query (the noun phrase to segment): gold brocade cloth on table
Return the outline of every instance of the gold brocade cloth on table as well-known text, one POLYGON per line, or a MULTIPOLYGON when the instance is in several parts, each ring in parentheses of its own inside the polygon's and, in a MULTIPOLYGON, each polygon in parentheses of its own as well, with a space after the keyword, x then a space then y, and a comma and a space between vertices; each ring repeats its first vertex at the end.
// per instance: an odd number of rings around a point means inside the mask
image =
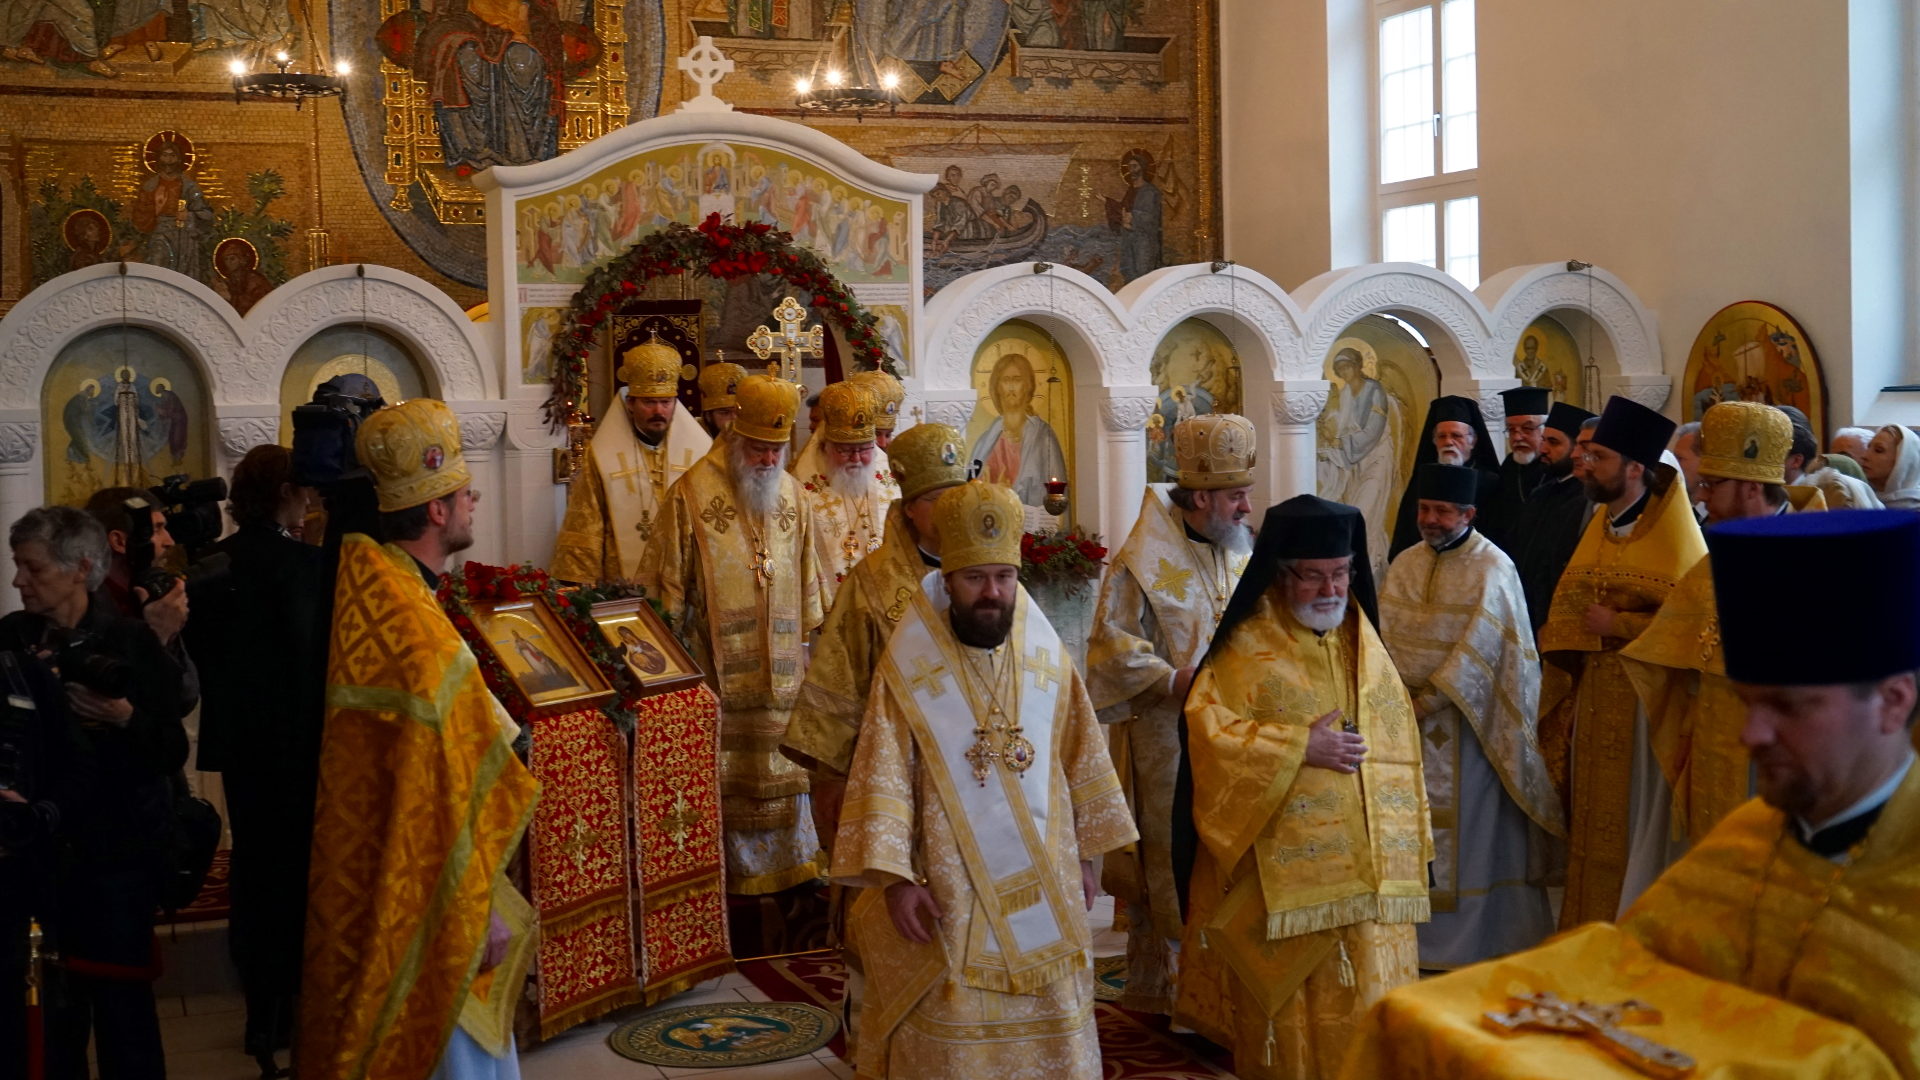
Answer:
POLYGON ((631 780, 639 906, 640 950, 645 962, 640 977, 646 1004, 652 1004, 732 970, 723 872, 725 855, 718 785, 720 713, 714 693, 704 685, 695 685, 642 699, 637 705, 631 780))
POLYGON ((1624 1025, 1623 1030, 1686 1054, 1698 1063, 1691 1080, 1891 1080, 1900 1075, 1861 1030, 1783 1001, 1664 962, 1613 925, 1593 924, 1574 930, 1542 946, 1396 989, 1369 1012, 1341 1072, 1342 1080, 1540 1080, 1645 1080, 1645 1076, 1580 1036, 1534 1031, 1505 1036, 1481 1026, 1483 1013, 1508 1011, 1507 996, 1550 991, 1564 1000, 1614 1004, 1634 998, 1661 1010, 1662 1022, 1624 1025))
POLYGON ((1193 783, 1194 820, 1202 844, 1192 877, 1176 1019, 1232 1049, 1240 1076, 1316 1078, 1333 1074, 1357 1020, 1378 996, 1418 975, 1414 924, 1429 918, 1427 864, 1433 853, 1416 722, 1399 675, 1365 615, 1352 605, 1342 626, 1321 636, 1305 628, 1269 593, 1197 674, 1185 708, 1193 783), (1355 775, 1305 765, 1310 724, 1335 708, 1354 724, 1370 749, 1355 775))
POLYGON ((811 526, 797 483, 782 473, 777 505, 763 516, 739 506, 725 455, 709 454, 669 490, 660 525, 641 574, 719 696, 722 713, 720 778, 725 829, 741 842, 729 845, 731 893, 772 893, 817 876, 817 842, 809 816, 800 813, 798 799, 809 787, 805 770, 778 751, 804 675, 801 642, 822 618, 817 566, 810 542, 811 526))
POLYGON ((1101 1074, 1080 863, 1132 840, 1135 835, 1079 672, 1061 655, 1059 639, 1023 590, 1018 593, 1013 631, 997 657, 959 645, 946 625, 947 595, 939 575, 932 573, 890 642, 874 683, 871 707, 857 744, 835 849, 834 879, 862 887, 849 922, 867 976, 856 1067, 860 1077, 1005 1077, 1014 1080, 1096 1080, 1101 1074), (883 887, 901 879, 924 880, 942 912, 932 944, 914 945, 899 934, 888 913, 883 887), (972 772, 975 724, 988 725, 999 714, 1022 726, 1031 746, 1023 774, 990 759, 982 782, 972 772))
POLYGON ((532 898, 539 920, 535 987, 542 1040, 641 999, 635 949, 625 791, 628 747, 605 713, 592 709, 533 719, 528 764, 542 791, 529 837, 532 898))
POLYGON ((1621 919, 1622 928, 1668 962, 1790 1002, 1859 1029, 1886 1053, 1904 1080, 1920 1077, 1920 880, 1920 768, 1911 768, 1864 839, 1841 863, 1823 859, 1788 836, 1785 816, 1755 799, 1741 807, 1663 875, 1621 919))
POLYGON ((341 545, 313 839, 300 1017, 295 1048, 303 1078, 425 1080, 439 1061, 456 1023, 495 1056, 505 1053, 531 950, 531 909, 506 880, 509 863, 532 817, 538 784, 512 751, 515 726, 485 687, 478 665, 406 552, 351 533, 341 545), (514 932, 507 963, 480 973, 491 911, 499 913, 514 932))
POLYGON ((889 636, 920 588, 921 580, 929 570, 907 528, 903 507, 896 501, 889 509, 884 542, 878 550, 854 566, 832 604, 813 649, 809 668, 782 743, 783 752, 802 764, 845 775, 851 764, 855 742, 874 674, 889 636))
POLYGON ((1102 585, 1089 646, 1086 677, 1089 695, 1101 720, 1109 725, 1111 752, 1141 837, 1138 844, 1103 859, 1103 886, 1124 901, 1135 927, 1129 935, 1125 1007, 1164 1013, 1172 1009, 1172 943, 1181 937, 1182 921, 1172 859, 1172 801, 1179 765, 1177 722, 1181 701, 1169 695, 1175 671, 1200 661, 1247 560, 1187 535, 1182 514, 1170 501, 1162 484, 1147 487, 1135 526, 1117 552, 1102 585))
POLYGON ((1682 482, 1677 476, 1665 493, 1650 493, 1641 515, 1624 536, 1613 533, 1604 508, 1596 512, 1558 583, 1548 617, 1537 636, 1542 665, 1539 734, 1543 753, 1568 805, 1568 871, 1560 925, 1565 928, 1589 921, 1611 919, 1617 914, 1628 866, 1637 698, 1619 651, 1643 632, 1684 573, 1707 553, 1682 482), (1615 609, 1618 637, 1601 638, 1585 628, 1586 610, 1595 603, 1615 609))
POLYGON ((557 537, 550 572, 555 579, 587 583, 635 580, 658 520, 666 490, 707 453, 713 441, 684 407, 676 404, 670 429, 659 447, 648 446, 637 436, 618 396, 589 443, 583 467, 569 488, 567 509, 557 537))

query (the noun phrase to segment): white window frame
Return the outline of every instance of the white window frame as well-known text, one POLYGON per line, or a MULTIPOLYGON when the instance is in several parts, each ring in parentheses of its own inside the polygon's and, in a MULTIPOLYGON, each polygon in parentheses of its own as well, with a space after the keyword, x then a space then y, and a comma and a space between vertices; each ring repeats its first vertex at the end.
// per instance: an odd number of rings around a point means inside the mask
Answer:
MULTIPOLYGON (((1479 197, 1477 159, 1475 168, 1446 172, 1443 124, 1446 103, 1444 97, 1444 0, 1375 0, 1371 10, 1369 51, 1372 177, 1375 187, 1373 222, 1375 259, 1385 260, 1383 220, 1387 210, 1426 203, 1434 204, 1436 268, 1445 273, 1449 255, 1446 232, 1446 203, 1457 198, 1479 197), (1383 135, 1383 119, 1380 92, 1381 26, 1385 19, 1423 8, 1431 8, 1433 31, 1434 175, 1382 184, 1380 158, 1383 135)), ((1487 0, 1475 0, 1476 24, 1478 7, 1487 0)))

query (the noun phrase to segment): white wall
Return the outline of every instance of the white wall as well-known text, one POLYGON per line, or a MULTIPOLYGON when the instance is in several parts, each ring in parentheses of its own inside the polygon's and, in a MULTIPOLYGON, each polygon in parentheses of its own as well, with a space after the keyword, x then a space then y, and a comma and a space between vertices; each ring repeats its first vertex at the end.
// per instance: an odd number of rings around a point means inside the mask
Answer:
MULTIPOLYGON (((1902 0, 1478 0, 1482 267, 1504 267, 1577 258, 1609 267, 1657 313, 1662 353, 1669 372, 1680 375, 1694 335, 1713 311, 1744 298, 1776 302, 1802 322, 1828 373, 1829 418, 1920 421, 1920 395, 1880 395, 1892 383, 1920 383, 1920 365, 1911 362, 1910 305, 1915 257, 1912 14, 1902 0)), ((1334 32, 1333 63, 1306 54, 1327 44, 1331 27, 1371 14, 1371 0, 1222 4, 1223 149, 1229 252, 1290 288, 1315 272, 1352 261, 1350 219, 1343 219, 1327 190, 1351 185, 1366 143, 1328 146, 1328 115, 1372 117, 1371 105, 1355 110, 1350 51, 1372 48, 1370 35, 1334 32)))

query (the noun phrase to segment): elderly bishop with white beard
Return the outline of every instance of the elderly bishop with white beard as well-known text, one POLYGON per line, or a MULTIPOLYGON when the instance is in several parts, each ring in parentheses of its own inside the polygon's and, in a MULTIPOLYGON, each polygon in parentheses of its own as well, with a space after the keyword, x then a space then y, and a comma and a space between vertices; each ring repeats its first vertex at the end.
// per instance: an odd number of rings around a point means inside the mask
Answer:
POLYGON ((883 544, 888 511, 900 490, 890 477, 885 454, 878 449, 876 423, 881 406, 864 381, 847 380, 827 385, 819 396, 821 431, 794 471, 804 490, 805 504, 812 517, 812 542, 821 573, 823 607, 830 609, 839 587, 856 564, 883 544))
POLYGON ((1168 1014, 1173 1006, 1175 964, 1182 924, 1171 850, 1173 799, 1180 754, 1176 726, 1189 683, 1247 563, 1253 540, 1247 524, 1257 436, 1251 421, 1233 414, 1210 414, 1181 420, 1174 428, 1177 483, 1148 486, 1134 528, 1118 552, 1103 585, 1091 637, 1087 673, 1089 693, 1103 723, 1112 724, 1111 746, 1142 839, 1135 851, 1111 855, 1103 865, 1104 885, 1127 904, 1131 922, 1125 1007, 1168 1014))
POLYGON ((1553 912, 1540 880, 1549 856, 1547 835, 1565 835, 1561 805, 1535 738, 1539 667, 1519 576, 1507 556, 1476 529, 1477 473, 1472 469, 1431 463, 1420 467, 1414 478, 1421 543, 1403 552, 1389 565, 1380 594, 1381 638, 1406 685, 1422 735, 1423 770, 1432 815, 1435 856, 1430 868, 1432 920, 1418 931, 1422 969, 1450 969, 1536 945, 1554 930, 1553 912))
POLYGON ((721 700, 722 819, 726 835, 727 891, 748 896, 777 892, 819 876, 818 839, 809 808, 807 773, 778 750, 805 673, 801 644, 824 617, 819 576, 811 539, 811 522, 799 486, 782 468, 800 401, 796 385, 767 375, 752 375, 737 386, 738 412, 720 453, 709 453, 669 490, 642 573, 642 582, 660 602, 721 700))

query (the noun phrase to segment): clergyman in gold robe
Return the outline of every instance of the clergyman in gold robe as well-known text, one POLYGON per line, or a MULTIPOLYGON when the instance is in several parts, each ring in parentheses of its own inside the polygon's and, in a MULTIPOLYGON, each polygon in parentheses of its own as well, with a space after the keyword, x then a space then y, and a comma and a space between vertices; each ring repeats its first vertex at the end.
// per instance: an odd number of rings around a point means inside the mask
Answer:
POLYGON ((670 616, 676 631, 720 697, 722 825, 726 833, 727 891, 748 896, 777 892, 819 876, 817 835, 808 804, 806 771, 778 751, 804 675, 803 637, 821 622, 822 608, 810 526, 799 487, 781 466, 800 401, 797 386, 767 375, 744 378, 738 388, 739 412, 719 453, 710 453, 670 489, 640 580, 670 616))
POLYGON ((1725 672, 1741 705, 1740 740, 1750 759, 1760 797, 1738 806, 1665 872, 1614 925, 1593 923, 1537 948, 1420 982, 1389 995, 1372 1013, 1343 1073, 1354 1080, 1447 1080, 1467 1076, 1640 1075, 1595 1045, 1606 1033, 1488 1032, 1482 1017, 1509 995, 1541 991, 1606 1006, 1637 998, 1661 1015, 1622 1029, 1643 1042, 1613 1050, 1645 1053, 1653 1043, 1694 1058, 1692 1075, 1884 1080, 1920 1078, 1920 922, 1912 913, 1920 879, 1920 780, 1912 744, 1920 654, 1920 514, 1883 510, 1763 516, 1723 522, 1707 532, 1725 672), (1787 567, 1821 567, 1823 589, 1799 591, 1753 588, 1787 567), (1801 628, 1828 625, 1870 628, 1872 632, 1810 639, 1801 628))
POLYGON ((1103 885, 1125 903, 1130 920, 1125 1008, 1170 1014, 1182 924, 1171 850, 1173 798, 1179 763, 1178 720, 1194 671, 1206 649, 1252 549, 1252 535, 1244 520, 1250 511, 1256 438, 1252 422, 1233 414, 1209 414, 1179 421, 1174 430, 1177 483, 1147 487, 1135 526, 1117 552, 1103 584, 1090 640, 1087 673, 1089 693, 1102 721, 1109 724, 1111 749, 1142 839, 1134 848, 1115 853, 1103 861, 1103 885))
POLYGON ((560 580, 587 583, 634 580, 658 520, 666 490, 708 452, 712 441, 699 422, 677 400, 681 355, 656 337, 628 351, 616 376, 624 385, 617 395, 618 405, 603 417, 588 446, 585 463, 569 489, 567 510, 558 534, 549 571, 560 580))
MULTIPOLYGON (((1710 556, 1704 556, 1688 570, 1640 636, 1620 653, 1648 719, 1653 748, 1673 793, 1673 822, 1689 841, 1696 841, 1752 795, 1747 754, 1739 739, 1746 711, 1725 671, 1710 556)), ((1693 496, 1707 507, 1707 526, 1806 509, 1826 509, 1818 488, 1785 486, 1785 461, 1793 435, 1791 419, 1775 407, 1755 402, 1734 401, 1713 405, 1703 416, 1697 438, 1699 480, 1693 496)))
POLYGON ((885 454, 876 447, 874 422, 877 406, 871 392, 852 380, 829 384, 820 394, 821 427, 807 452, 818 456, 805 458, 794 476, 799 480, 812 521, 812 536, 823 587, 822 604, 830 607, 839 588, 858 563, 880 547, 884 540, 888 509, 898 494, 885 454))
POLYGON ((1450 969, 1533 946, 1553 932, 1555 919, 1543 882, 1554 855, 1550 838, 1565 835, 1561 806, 1538 746, 1535 730, 1539 671, 1521 580, 1509 557, 1477 529, 1478 472, 1455 466, 1424 463, 1414 475, 1419 542, 1389 564, 1380 592, 1381 636, 1410 692, 1422 735, 1422 758, 1435 845, 1430 894, 1433 918, 1418 930, 1422 969, 1450 969))
POLYGON ((1416 721, 1406 689, 1374 628, 1375 602, 1363 520, 1354 508, 1302 494, 1267 511, 1249 564, 1189 693, 1184 716, 1193 833, 1176 837, 1176 873, 1192 860, 1175 1020, 1232 1049, 1237 1076, 1309 1080, 1332 1075, 1361 1016, 1384 993, 1417 977, 1416 924, 1429 916, 1427 865, 1433 852, 1416 721))
POLYGON ((861 386, 872 394, 876 405, 875 420, 875 440, 877 448, 882 453, 891 454, 891 446, 905 400, 905 389, 899 379, 885 371, 870 370, 857 372, 847 377, 849 381, 861 386))
POLYGON ((1610 398, 1585 450, 1587 495, 1598 507, 1557 586, 1537 643, 1543 660, 1539 731, 1551 767, 1556 753, 1566 765, 1569 851, 1560 927, 1615 918, 1680 852, 1671 834, 1671 791, 1652 747, 1650 724, 1626 675, 1621 650, 1641 635, 1683 575, 1706 551, 1678 465, 1661 459, 1675 426, 1671 420, 1625 397, 1610 398))
POLYGON ((975 481, 947 489, 934 508, 944 566, 926 577, 887 642, 857 743, 832 864, 834 880, 861 888, 849 922, 869 987, 856 1054, 861 1077, 1097 1080, 1102 1074, 1086 916, 1096 890, 1092 860, 1136 837, 1101 732, 1078 673, 1044 614, 1018 585, 1022 508, 1010 489, 975 481))
POLYGON ((737 390, 739 382, 746 377, 746 370, 738 364, 718 360, 701 369, 698 379, 702 422, 711 437, 717 441, 730 427, 738 413, 737 390))

